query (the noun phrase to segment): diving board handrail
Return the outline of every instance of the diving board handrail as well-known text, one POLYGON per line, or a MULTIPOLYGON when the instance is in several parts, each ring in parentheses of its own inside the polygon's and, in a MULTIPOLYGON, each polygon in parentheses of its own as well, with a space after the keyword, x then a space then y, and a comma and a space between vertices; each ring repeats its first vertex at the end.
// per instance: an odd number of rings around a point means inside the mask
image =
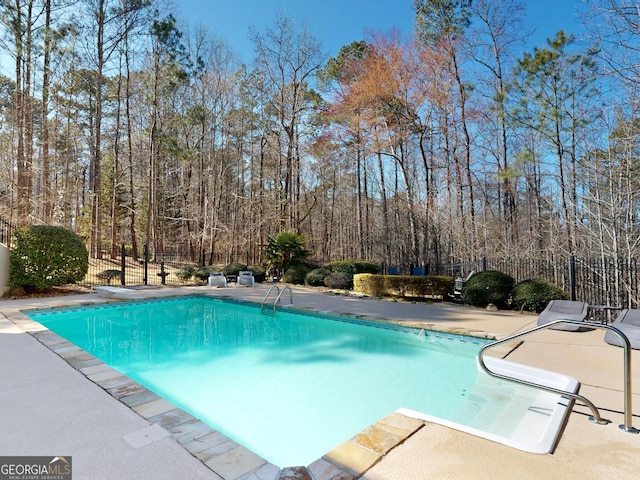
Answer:
POLYGON ((504 375, 491 371, 486 365, 483 357, 485 352, 489 349, 507 342, 520 338, 561 323, 578 325, 583 327, 607 329, 618 335, 622 340, 624 352, 624 424, 619 425, 619 428, 630 433, 640 433, 640 431, 632 426, 632 401, 631 368, 631 345, 625 334, 617 328, 609 325, 599 323, 558 319, 533 328, 490 343, 481 347, 477 357, 478 364, 490 376, 561 395, 581 401, 591 410, 592 414, 588 420, 600 424, 607 424, 611 421, 602 418, 596 406, 582 395, 548 386, 509 376, 504 375))

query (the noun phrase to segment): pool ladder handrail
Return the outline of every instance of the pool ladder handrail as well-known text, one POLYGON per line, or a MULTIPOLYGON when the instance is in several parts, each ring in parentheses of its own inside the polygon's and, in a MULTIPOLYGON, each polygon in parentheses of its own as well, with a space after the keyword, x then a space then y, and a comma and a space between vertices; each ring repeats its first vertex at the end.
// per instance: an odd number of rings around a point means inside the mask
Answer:
POLYGON ((285 285, 281 291, 278 285, 272 285, 264 297, 261 304, 261 312, 263 312, 265 304, 272 291, 275 289, 277 294, 275 299, 273 303, 273 313, 275 314, 276 309, 276 305, 280 300, 283 294, 288 290, 290 294, 290 304, 293 304, 293 296, 292 289, 288 286, 285 285))
POLYGON ((620 429, 630 433, 638 434, 640 431, 632 426, 632 401, 631 368, 631 345, 626 335, 616 327, 599 323, 559 319, 493 342, 483 346, 478 353, 477 360, 480 367, 488 374, 493 377, 569 397, 574 400, 582 401, 593 413, 588 420, 598 424, 607 424, 611 421, 602 418, 596 406, 582 395, 575 393, 501 374, 492 371, 485 365, 483 357, 485 352, 489 349, 499 345, 531 334, 540 330, 547 329, 558 324, 572 324, 592 328, 599 328, 612 331, 620 337, 623 343, 624 357, 624 424, 619 425, 620 429))

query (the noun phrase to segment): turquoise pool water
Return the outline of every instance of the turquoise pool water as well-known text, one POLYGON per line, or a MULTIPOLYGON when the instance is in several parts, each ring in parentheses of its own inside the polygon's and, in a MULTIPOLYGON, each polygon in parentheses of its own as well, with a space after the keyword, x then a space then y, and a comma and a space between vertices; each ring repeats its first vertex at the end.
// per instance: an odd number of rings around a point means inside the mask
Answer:
POLYGON ((336 321, 326 317, 279 311, 275 316, 261 313, 259 308, 235 302, 225 302, 208 297, 189 297, 30 312, 30 317, 178 406, 278 466, 307 465, 377 420, 401 407, 456 421, 479 376, 474 359, 483 341, 454 336, 410 333, 406 331, 373 327, 361 322, 336 321))

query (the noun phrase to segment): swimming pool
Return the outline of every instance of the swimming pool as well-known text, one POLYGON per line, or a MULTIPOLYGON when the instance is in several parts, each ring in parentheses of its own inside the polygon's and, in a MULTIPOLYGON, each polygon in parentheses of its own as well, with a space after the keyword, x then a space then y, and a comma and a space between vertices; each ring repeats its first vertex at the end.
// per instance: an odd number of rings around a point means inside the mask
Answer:
MULTIPOLYGON (((500 394, 491 398, 483 396, 495 381, 478 372, 474 359, 483 341, 460 336, 419 333, 406 329, 376 328, 354 319, 283 312, 274 316, 261 314, 257 307, 205 297, 189 297, 52 310, 26 313, 32 318, 278 466, 307 465, 337 445, 390 412, 403 408, 456 423, 478 422, 487 404, 498 411, 500 402, 511 405, 514 397, 526 410, 539 399, 539 392, 517 385, 500 385, 500 394)), ((519 419, 501 421, 502 431, 521 428, 519 419)))

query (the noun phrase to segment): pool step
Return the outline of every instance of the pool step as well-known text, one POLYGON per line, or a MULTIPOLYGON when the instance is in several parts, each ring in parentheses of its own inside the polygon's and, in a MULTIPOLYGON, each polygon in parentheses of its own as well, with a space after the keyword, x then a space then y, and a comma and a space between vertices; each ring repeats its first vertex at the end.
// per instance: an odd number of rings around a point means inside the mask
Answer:
POLYGON ((538 392, 532 390, 531 392, 514 389, 508 384, 488 378, 481 374, 476 385, 473 390, 465 395, 466 401, 461 405, 456 417, 459 422, 480 430, 504 436, 511 436, 512 432, 516 430, 522 418, 526 416, 528 410, 533 404, 538 392))
POLYGON ((467 399, 461 406, 456 415, 456 421, 482 431, 496 435, 524 441, 542 436, 552 412, 558 402, 558 396, 547 392, 533 390, 530 392, 516 393, 501 381, 492 385, 488 382, 480 381, 473 391, 466 394, 467 399))

